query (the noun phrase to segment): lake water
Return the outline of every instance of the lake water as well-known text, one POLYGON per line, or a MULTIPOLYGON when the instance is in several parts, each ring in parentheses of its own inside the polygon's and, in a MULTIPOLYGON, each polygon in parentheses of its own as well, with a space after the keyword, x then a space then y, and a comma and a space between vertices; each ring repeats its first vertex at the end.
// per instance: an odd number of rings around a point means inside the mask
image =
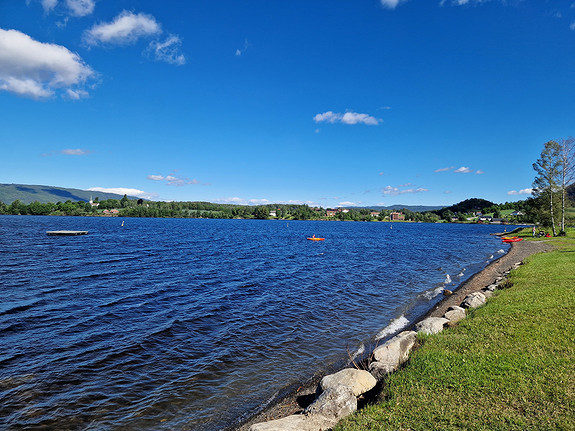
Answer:
POLYGON ((351 356, 360 354, 416 319, 440 300, 443 287, 455 287, 510 247, 489 234, 504 228, 486 225, 287 221, 167 219, 127 219, 103 218, 0 216, 0 429, 117 430, 221 430, 317 373, 332 372, 351 356), (46 230, 90 230, 88 236, 47 237, 46 230), (326 239, 317 243, 305 239, 314 234, 326 239))

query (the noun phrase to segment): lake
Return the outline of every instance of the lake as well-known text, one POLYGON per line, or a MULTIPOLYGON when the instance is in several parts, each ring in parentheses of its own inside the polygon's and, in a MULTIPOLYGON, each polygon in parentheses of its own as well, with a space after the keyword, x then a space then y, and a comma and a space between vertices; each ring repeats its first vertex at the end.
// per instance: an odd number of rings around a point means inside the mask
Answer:
POLYGON ((452 289, 510 248, 490 233, 503 231, 503 227, 489 225, 291 221, 0 216, 0 429, 117 430, 222 430, 316 374, 335 371, 349 358, 360 354, 411 323, 441 300, 444 287, 452 289), (47 230, 89 230, 88 236, 64 237, 46 236, 47 230), (326 241, 306 241, 314 234, 326 241))

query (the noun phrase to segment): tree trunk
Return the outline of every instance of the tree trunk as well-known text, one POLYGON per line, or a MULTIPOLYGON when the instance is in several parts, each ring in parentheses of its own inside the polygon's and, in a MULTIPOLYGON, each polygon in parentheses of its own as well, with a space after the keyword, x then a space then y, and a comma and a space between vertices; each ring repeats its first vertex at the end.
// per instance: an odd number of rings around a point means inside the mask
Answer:
POLYGON ((554 191, 550 190, 550 213, 552 225, 552 231, 554 238, 556 235, 556 230, 554 217, 553 208, 553 192, 554 191))

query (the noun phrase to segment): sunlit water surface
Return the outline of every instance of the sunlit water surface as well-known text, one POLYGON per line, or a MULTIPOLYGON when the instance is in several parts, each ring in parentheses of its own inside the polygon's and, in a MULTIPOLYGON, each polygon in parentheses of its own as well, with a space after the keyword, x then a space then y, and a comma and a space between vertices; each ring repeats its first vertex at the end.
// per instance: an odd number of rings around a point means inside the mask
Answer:
POLYGON ((318 373, 333 371, 349 358, 404 327, 438 302, 445 286, 453 288, 509 249, 490 233, 501 231, 501 226, 440 224, 166 219, 128 219, 106 218, 0 216, 0 429, 117 430, 219 430, 235 423, 283 392, 318 373), (89 230, 88 236, 47 237, 46 230, 89 230), (326 241, 306 241, 314 233, 326 241))

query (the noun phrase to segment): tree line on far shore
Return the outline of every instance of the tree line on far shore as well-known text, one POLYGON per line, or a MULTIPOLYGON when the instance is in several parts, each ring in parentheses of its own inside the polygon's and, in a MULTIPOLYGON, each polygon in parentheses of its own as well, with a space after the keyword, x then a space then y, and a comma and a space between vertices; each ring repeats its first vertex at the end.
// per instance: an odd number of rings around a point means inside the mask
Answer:
POLYGON ((126 195, 121 199, 108 199, 99 201, 98 197, 92 202, 68 200, 64 202, 50 203, 33 202, 27 205, 17 199, 8 205, 0 201, 0 214, 19 215, 113 216, 159 218, 194 218, 249 219, 314 220, 382 221, 395 220, 391 213, 400 212, 402 220, 414 222, 452 222, 479 223, 486 222, 509 223, 532 223, 551 228, 553 235, 564 234, 565 226, 575 224, 575 209, 571 207, 575 201, 575 138, 546 142, 539 158, 533 165, 536 174, 531 197, 525 200, 500 204, 477 198, 468 199, 451 206, 432 211, 415 212, 405 208, 398 210, 385 209, 377 211, 367 208, 347 208, 327 209, 294 204, 273 204, 253 206, 204 202, 169 202, 129 199, 126 195))
POLYGON ((172 202, 133 200, 125 196, 121 199, 108 199, 99 201, 96 197, 93 203, 82 201, 70 201, 51 203, 32 202, 28 205, 16 200, 9 205, 0 202, 0 214, 20 215, 115 216, 128 217, 171 218, 259 219, 304 220, 378 221, 391 221, 393 212, 399 212, 407 222, 488 222, 493 220, 510 223, 528 223, 535 222, 541 213, 538 205, 533 205, 534 199, 498 204, 482 199, 473 198, 448 207, 433 211, 415 212, 405 208, 398 210, 385 209, 376 211, 368 208, 347 208, 327 209, 305 205, 287 204, 273 204, 253 206, 202 202, 172 202))

